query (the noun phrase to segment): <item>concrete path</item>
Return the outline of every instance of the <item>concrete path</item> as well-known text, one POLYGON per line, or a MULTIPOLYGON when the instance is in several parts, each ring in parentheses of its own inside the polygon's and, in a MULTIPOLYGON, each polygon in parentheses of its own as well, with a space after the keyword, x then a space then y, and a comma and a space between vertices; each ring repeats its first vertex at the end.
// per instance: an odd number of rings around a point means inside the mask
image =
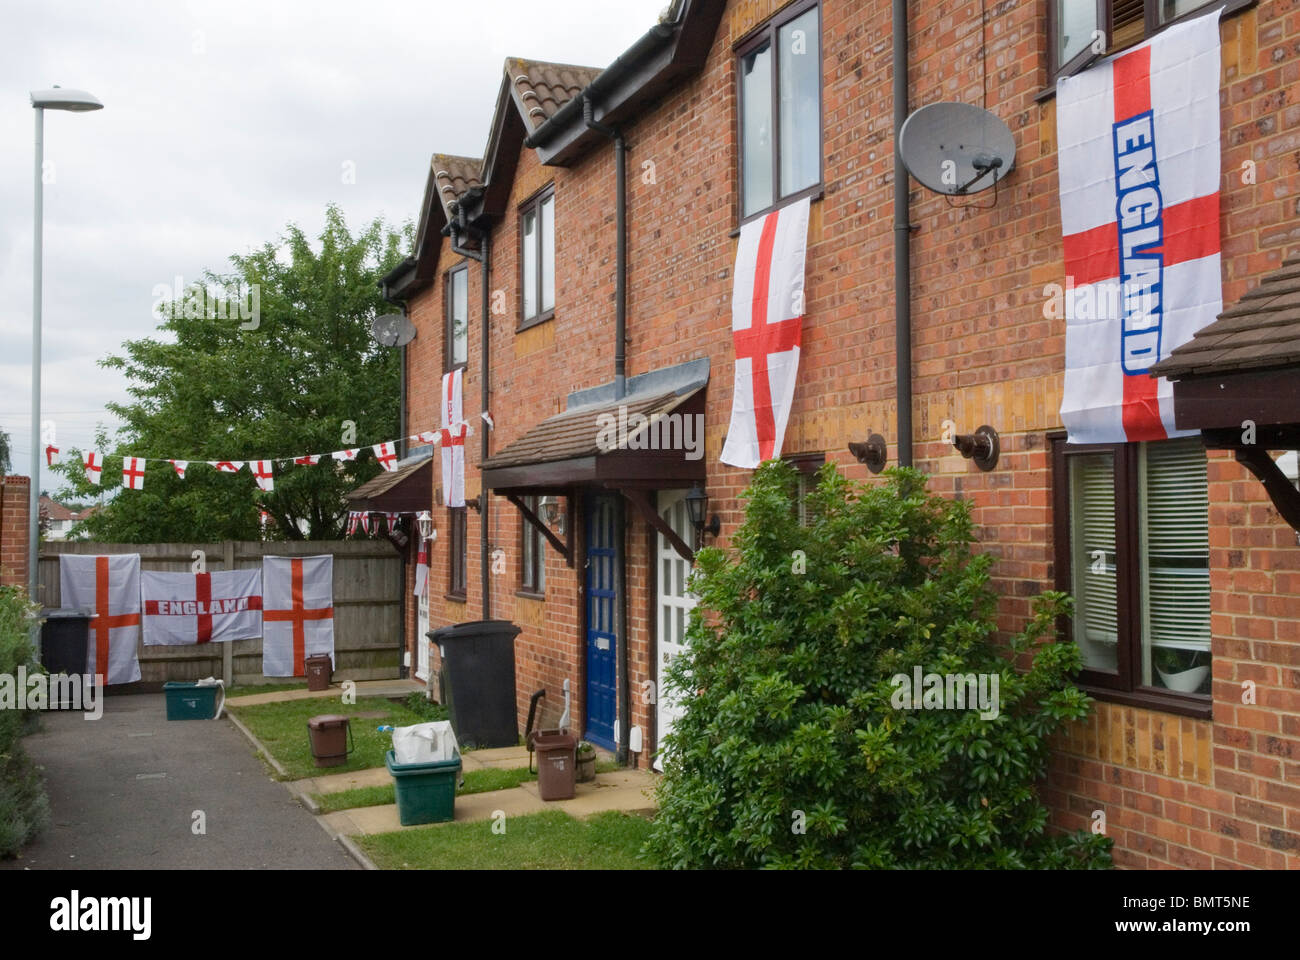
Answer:
POLYGON ((106 697, 102 719, 87 721, 82 713, 47 712, 42 731, 23 739, 27 751, 45 770, 52 811, 52 825, 18 860, 0 861, 0 869, 356 869, 355 861, 280 784, 270 779, 245 738, 227 720, 167 722, 163 694, 106 697), (195 811, 204 813, 206 834, 194 834, 195 811))
MULTIPOLYGON (((293 792, 302 795, 335 793, 364 787, 392 785, 393 779, 385 766, 323 776, 288 782, 293 792)), ((475 750, 462 754, 462 773, 489 768, 510 769, 525 767, 529 764, 528 750, 523 746, 475 750)))
MULTIPOLYGON (((228 696, 227 701, 230 705, 247 706, 275 702, 316 698, 338 698, 342 693, 341 683, 333 683, 328 689, 320 691, 312 691, 305 689, 236 695, 228 696)), ((356 697, 404 697, 413 692, 424 692, 425 684, 421 681, 407 679, 399 680, 356 681, 356 697)))
MULTIPOLYGON (((537 783, 529 782, 512 789, 457 796, 455 800, 455 822, 490 820, 498 810, 508 817, 536 813, 554 809, 579 818, 610 810, 637 812, 654 810, 653 788, 657 778, 646 770, 620 770, 612 773, 598 774, 595 782, 578 784, 574 799, 559 801, 541 801, 537 783)), ((327 831, 336 836, 347 837, 385 833, 417 827, 403 827, 399 822, 396 804, 338 811, 318 818, 327 831)))

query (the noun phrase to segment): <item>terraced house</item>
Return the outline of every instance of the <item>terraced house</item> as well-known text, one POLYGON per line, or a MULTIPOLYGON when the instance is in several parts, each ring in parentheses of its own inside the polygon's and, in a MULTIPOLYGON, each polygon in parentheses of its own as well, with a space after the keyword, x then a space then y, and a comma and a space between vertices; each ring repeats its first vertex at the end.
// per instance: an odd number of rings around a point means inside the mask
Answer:
POLYGON ((393 475, 393 489, 432 510, 437 528, 427 597, 408 611, 408 650, 421 677, 440 668, 424 632, 454 622, 500 617, 521 625, 516 658, 520 730, 532 691, 545 687, 552 703, 570 679, 576 731, 634 763, 652 765, 675 706, 652 692, 663 665, 680 650, 691 603, 685 579, 699 543, 728 543, 750 473, 719 462, 730 419, 736 353, 730 313, 741 226, 809 197, 802 351, 782 453, 806 473, 828 461, 861 480, 883 461, 919 466, 940 492, 972 501, 984 549, 995 555, 1000 627, 1019 630, 1037 593, 1059 586, 1079 599, 1069 631, 1083 649, 1094 714, 1058 743, 1045 792, 1063 828, 1105 821, 1119 865, 1131 867, 1300 867, 1300 513, 1293 473, 1300 418, 1300 165, 1300 1, 1028 0, 1013 3, 929 0, 675 0, 637 43, 604 69, 507 59, 483 157, 432 155, 414 254, 384 281, 419 329, 405 356, 405 415, 412 430, 437 427, 442 374, 463 366, 468 508, 448 509, 434 460, 393 475), (1166 171, 1167 277, 1174 284, 1174 238, 1201 238, 1189 257, 1212 270, 1205 297, 1222 299, 1222 318, 1179 350, 1161 350, 1167 382, 1135 405, 1169 418, 1140 439, 1077 444, 1062 414, 1074 343, 1053 300, 1082 270, 1075 224, 1063 224, 1059 103, 1072 80, 1131 68, 1123 52, 1217 10, 1219 179, 1182 208, 1166 171), (999 119, 1014 137, 1014 163, 992 189, 956 197, 926 190, 901 168, 894 131, 914 110, 940 100, 973 104, 999 119), (608 426, 677 415, 666 445, 608 426), (692 458, 685 424, 703 423, 701 455, 692 458), (997 432, 997 457, 976 440, 982 425, 997 432), (1199 234, 1174 227, 1193 211, 1199 234))

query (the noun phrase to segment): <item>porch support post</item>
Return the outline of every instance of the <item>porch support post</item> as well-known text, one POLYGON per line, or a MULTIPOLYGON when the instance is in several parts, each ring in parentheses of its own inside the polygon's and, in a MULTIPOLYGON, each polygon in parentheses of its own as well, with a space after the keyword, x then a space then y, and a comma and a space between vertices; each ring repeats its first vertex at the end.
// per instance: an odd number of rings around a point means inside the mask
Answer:
MULTIPOLYGON (((571 546, 573 533, 571 508, 567 508, 569 521, 566 527, 566 534, 569 540, 568 544, 563 543, 535 513, 529 509, 520 497, 515 494, 506 494, 506 499, 516 507, 527 521, 541 533, 558 553, 563 557, 570 568, 574 566, 573 555, 571 546)), ((572 497, 566 497, 566 501, 571 501, 572 497)))
POLYGON ((694 563, 695 554, 660 515, 651 502, 646 491, 635 488, 628 488, 619 491, 637 510, 644 519, 670 543, 679 554, 690 564, 694 563))

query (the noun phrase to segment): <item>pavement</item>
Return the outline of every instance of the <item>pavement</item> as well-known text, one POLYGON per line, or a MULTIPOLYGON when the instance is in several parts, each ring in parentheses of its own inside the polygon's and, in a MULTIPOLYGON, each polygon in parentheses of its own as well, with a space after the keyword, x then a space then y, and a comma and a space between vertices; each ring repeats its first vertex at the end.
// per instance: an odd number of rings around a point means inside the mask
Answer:
MULTIPOLYGON (((536 781, 511 789, 456 796, 454 822, 468 822, 492 819, 500 811, 508 817, 558 810, 581 819, 603 811, 643 812, 654 810, 653 791, 657 776, 645 770, 622 769, 614 772, 598 774, 594 782, 576 784, 575 797, 569 800, 541 801, 536 781)), ((399 822, 396 804, 341 810, 319 817, 322 826, 334 836, 343 838, 420 828, 416 826, 404 827, 399 822)), ((464 755, 467 761, 472 753, 464 755)))
MULTIPOLYGON (((333 683, 326 690, 314 691, 304 689, 227 696, 227 703, 239 706, 248 706, 276 702, 316 698, 338 698, 342 692, 341 683, 333 683)), ((355 681, 355 690, 357 697, 404 697, 413 692, 424 692, 426 688, 424 682, 408 679, 397 680, 355 681)))
POLYGON ((0 861, 1 869, 357 869, 357 861, 325 831, 284 786, 271 779, 245 737, 227 720, 168 722, 162 693, 105 697, 103 718, 88 721, 80 712, 46 712, 41 731, 24 738, 24 747, 44 770, 52 811, 51 827, 16 860, 0 861))

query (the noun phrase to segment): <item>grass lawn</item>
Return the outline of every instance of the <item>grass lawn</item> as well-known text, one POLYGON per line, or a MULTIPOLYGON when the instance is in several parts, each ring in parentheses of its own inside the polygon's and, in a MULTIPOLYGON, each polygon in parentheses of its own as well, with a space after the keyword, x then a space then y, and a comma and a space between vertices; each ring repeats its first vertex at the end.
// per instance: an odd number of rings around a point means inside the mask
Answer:
MULTIPOLYGON (((394 786, 388 785, 358 788, 329 794, 319 794, 314 797, 323 813, 360 807, 392 804, 396 802, 394 786)), ((522 783, 536 780, 536 773, 529 773, 528 767, 510 769, 491 768, 469 771, 464 774, 464 786, 458 788, 457 795, 464 795, 513 788, 522 783)))
POLYGON ((407 726, 422 722, 423 718, 404 706, 382 697, 362 697, 354 704, 344 704, 337 698, 315 698, 246 706, 231 704, 226 707, 242 721, 287 770, 290 780, 384 766, 384 755, 392 746, 392 734, 376 732, 379 725, 407 726), (345 764, 328 768, 316 768, 312 757, 308 735, 307 721, 313 716, 324 714, 373 714, 352 720, 351 729, 355 748, 345 764))
POLYGON ((558 810, 507 818, 503 835, 492 832, 494 820, 445 824, 354 838, 379 869, 616 869, 620 870, 651 869, 653 865, 639 857, 640 848, 648 836, 652 824, 645 818, 610 810, 580 821, 558 810))

